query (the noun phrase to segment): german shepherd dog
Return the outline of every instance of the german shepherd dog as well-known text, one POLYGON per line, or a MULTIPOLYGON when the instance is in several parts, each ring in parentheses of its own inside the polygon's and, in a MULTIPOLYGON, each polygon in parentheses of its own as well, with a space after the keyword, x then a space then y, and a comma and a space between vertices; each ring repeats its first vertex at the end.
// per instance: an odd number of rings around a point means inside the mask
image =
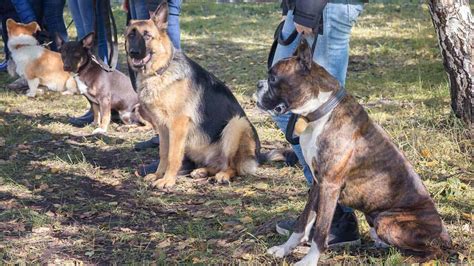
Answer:
POLYGON ((157 8, 149 20, 132 20, 126 31, 125 45, 129 64, 137 73, 137 87, 140 105, 149 120, 160 136, 159 154, 161 159, 156 173, 147 175, 144 180, 159 188, 170 187, 176 184, 176 177, 185 154, 200 167, 191 172, 192 177, 203 177, 214 176, 215 180, 221 183, 229 182, 231 178, 237 175, 253 174, 258 165, 260 156, 260 145, 257 133, 233 94, 227 86, 180 51, 175 50, 167 34, 168 6, 165 0, 157 8))

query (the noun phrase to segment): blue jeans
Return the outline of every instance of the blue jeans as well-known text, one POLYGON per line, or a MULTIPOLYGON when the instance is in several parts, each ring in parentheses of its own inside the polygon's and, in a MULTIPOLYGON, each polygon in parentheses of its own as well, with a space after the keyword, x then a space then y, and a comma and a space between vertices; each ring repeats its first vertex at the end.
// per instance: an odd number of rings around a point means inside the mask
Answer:
MULTIPOLYGON (((169 13, 168 22, 168 28, 167 32, 173 44, 176 49, 181 49, 180 42, 180 31, 179 16, 180 16, 182 0, 168 0, 169 13)), ((130 15, 132 19, 149 19, 149 13, 147 5, 145 0, 130 0, 129 3, 130 15)))
MULTIPOLYGON (((12 3, 14 6, 22 23, 29 23, 33 21, 36 21, 50 33, 53 39, 56 33, 60 35, 64 40, 68 39, 67 33, 63 17, 63 13, 65 2, 65 0, 12 0, 12 3)), ((55 45, 54 41, 51 45, 51 50, 57 51, 56 43, 55 45)))
MULTIPOLYGON (((323 18, 324 22, 323 29, 323 34, 318 36, 313 60, 324 68, 339 81, 343 87, 345 84, 349 54, 349 43, 352 27, 363 9, 363 4, 361 1, 347 0, 347 4, 340 1, 333 3, 330 0, 323 11, 323 18)), ((302 35, 298 34, 297 38, 288 46, 278 45, 276 49, 272 65, 276 64, 281 59, 291 56, 294 53, 302 35)), ((309 166, 305 161, 300 145, 293 145, 293 149, 303 167, 303 171, 308 184, 312 184, 313 180, 313 175, 309 166)), ((292 11, 289 10, 282 31, 282 37, 286 38, 295 30, 292 11)), ((272 118, 280 129, 285 133, 291 114, 285 114, 278 116, 273 116, 272 118)), ((313 44, 314 38, 310 37, 306 39, 311 46, 313 44)), ((349 208, 344 211, 349 211, 349 208)))
MULTIPOLYGON (((98 56, 105 62, 107 62, 108 52, 104 21, 101 12, 97 12, 97 16, 94 16, 96 8, 94 6, 92 0, 68 0, 68 5, 74 21, 76 27, 78 39, 81 39, 91 32, 95 31, 94 21, 97 20, 98 26, 97 38, 98 42, 97 46, 98 48, 98 56)), ((97 5, 99 2, 97 0, 97 5)))

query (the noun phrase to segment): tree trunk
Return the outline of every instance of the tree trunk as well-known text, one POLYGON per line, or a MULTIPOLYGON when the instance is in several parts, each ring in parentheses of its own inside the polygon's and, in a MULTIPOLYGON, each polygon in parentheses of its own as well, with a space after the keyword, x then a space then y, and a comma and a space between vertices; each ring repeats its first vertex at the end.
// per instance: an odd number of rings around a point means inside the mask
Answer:
POLYGON ((428 0, 429 9, 431 14, 433 24, 436 31, 443 59, 443 63, 450 82, 451 106, 456 116, 463 119, 471 129, 473 125, 473 101, 474 55, 474 20, 470 8, 468 0, 428 0))

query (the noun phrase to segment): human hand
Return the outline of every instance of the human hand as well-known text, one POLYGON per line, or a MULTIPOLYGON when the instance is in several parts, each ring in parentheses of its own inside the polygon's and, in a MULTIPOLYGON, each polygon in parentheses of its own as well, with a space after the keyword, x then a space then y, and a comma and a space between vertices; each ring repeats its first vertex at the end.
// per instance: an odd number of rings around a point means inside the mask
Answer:
POLYGON ((302 33, 304 35, 312 35, 314 34, 313 29, 299 24, 295 22, 295 27, 298 33, 302 33))

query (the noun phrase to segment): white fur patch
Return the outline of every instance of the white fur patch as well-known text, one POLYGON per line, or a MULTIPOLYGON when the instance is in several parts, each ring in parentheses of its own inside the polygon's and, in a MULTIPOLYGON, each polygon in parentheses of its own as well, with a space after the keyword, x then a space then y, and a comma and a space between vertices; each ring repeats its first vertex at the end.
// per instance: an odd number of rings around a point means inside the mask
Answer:
POLYGON ((270 248, 267 250, 267 254, 272 255, 278 258, 282 258, 287 255, 291 253, 296 246, 301 242, 304 233, 297 233, 293 232, 290 237, 284 244, 270 248))
POLYGON ((318 245, 313 241, 312 241, 310 249, 307 255, 301 260, 294 264, 296 266, 310 266, 317 265, 318 262, 320 257, 320 251, 318 245))
POLYGON ((37 41, 34 37, 29 35, 22 34, 17 36, 11 36, 8 42, 8 46, 11 52, 12 58, 15 62, 16 66, 16 73, 23 77, 25 73, 25 69, 27 65, 41 56, 44 52, 45 48, 41 46, 39 46, 37 41), (26 46, 20 46, 24 44, 26 46))
POLYGON ((81 94, 86 94, 88 90, 88 86, 82 81, 78 75, 74 75, 74 78, 76 82, 77 86, 78 89, 81 94))
POLYGON ((311 230, 312 229, 316 219, 316 212, 312 211, 310 211, 309 218, 308 216, 309 221, 306 225, 304 232, 304 235, 301 241, 304 242, 308 241, 311 230))
POLYGON ((308 114, 313 111, 314 111, 327 101, 328 101, 333 92, 329 91, 331 92, 320 92, 317 98, 314 98, 308 101, 302 106, 296 109, 291 110, 293 113, 303 115, 303 116, 308 114))

